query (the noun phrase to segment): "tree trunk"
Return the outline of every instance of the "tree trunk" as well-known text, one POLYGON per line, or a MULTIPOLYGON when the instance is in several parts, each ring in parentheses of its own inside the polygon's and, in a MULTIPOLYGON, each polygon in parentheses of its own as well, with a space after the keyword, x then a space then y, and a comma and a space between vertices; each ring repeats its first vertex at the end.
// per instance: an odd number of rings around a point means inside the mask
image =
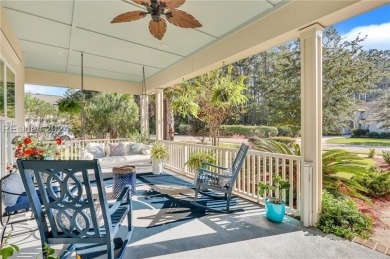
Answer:
POLYGON ((164 99, 164 112, 165 116, 164 117, 163 122, 165 126, 164 129, 164 137, 163 135, 164 140, 168 140, 173 141, 174 139, 174 116, 172 108, 172 95, 168 94, 167 94, 164 99))

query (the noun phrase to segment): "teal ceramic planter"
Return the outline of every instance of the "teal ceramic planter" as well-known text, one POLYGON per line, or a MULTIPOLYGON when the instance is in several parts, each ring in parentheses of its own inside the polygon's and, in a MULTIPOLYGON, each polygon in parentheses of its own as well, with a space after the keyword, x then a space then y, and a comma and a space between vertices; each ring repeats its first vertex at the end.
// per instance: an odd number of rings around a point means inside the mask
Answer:
POLYGON ((270 202, 274 199, 266 199, 266 203, 265 201, 266 207, 266 216, 269 220, 274 222, 281 223, 283 220, 285 213, 285 201, 281 201, 283 202, 281 204, 277 204, 270 202))

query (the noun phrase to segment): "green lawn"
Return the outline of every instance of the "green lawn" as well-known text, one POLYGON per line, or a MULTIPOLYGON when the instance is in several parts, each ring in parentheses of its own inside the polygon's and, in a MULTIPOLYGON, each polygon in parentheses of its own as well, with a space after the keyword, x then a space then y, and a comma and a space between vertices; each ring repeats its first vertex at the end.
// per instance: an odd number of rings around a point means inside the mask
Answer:
POLYGON ((385 146, 390 147, 390 139, 385 139, 365 138, 351 138, 347 137, 349 138, 337 138, 329 139, 326 141, 327 143, 336 144, 347 144, 356 145, 375 146, 385 146))

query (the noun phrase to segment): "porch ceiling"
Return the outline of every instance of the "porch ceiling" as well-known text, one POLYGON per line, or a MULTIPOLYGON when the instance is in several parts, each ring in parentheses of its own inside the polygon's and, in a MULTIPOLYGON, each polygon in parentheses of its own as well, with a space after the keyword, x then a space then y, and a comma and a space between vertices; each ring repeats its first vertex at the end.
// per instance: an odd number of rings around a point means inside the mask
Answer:
MULTIPOLYGON (((165 87, 220 66, 250 55, 295 37, 300 29, 315 22, 319 22, 325 26, 383 4, 387 1, 336 1, 260 0, 235 1, 231 0, 188 0, 179 9, 188 12, 198 19, 203 27, 196 29, 183 29, 168 23, 166 34, 161 41, 150 35, 148 28, 150 17, 128 23, 116 24, 110 23, 113 18, 123 12, 144 9, 130 0, 112 0, 90 1, 83 0, 19 1, 2 0, 1 5, 23 49, 27 83, 44 84, 48 82, 58 86, 77 87, 78 83, 69 86, 69 80, 64 80, 64 74, 69 78, 80 77, 80 52, 84 51, 84 74, 94 82, 99 78, 105 79, 104 83, 114 82, 119 87, 107 91, 124 91, 127 85, 133 93, 139 92, 142 79, 142 66, 145 66, 146 82, 149 92, 158 87, 165 87), (50 76, 50 80, 41 80, 46 71, 50 76), (160 43, 166 44, 168 48, 159 48, 160 43), (56 74, 59 79, 56 85, 56 74), (366 2, 364 6, 360 2, 366 2)), ((110 85, 103 86, 95 86, 101 90, 110 85)))
POLYGON ((146 77, 149 78, 198 51, 230 34, 252 20, 257 19, 276 9, 283 3, 279 0, 226 1, 222 0, 204 1, 188 1, 179 8, 193 15, 204 25, 198 29, 184 29, 168 24, 167 32, 162 40, 155 39, 149 32, 148 27, 150 16, 134 22, 115 24, 110 23, 115 16, 126 11, 141 10, 145 8, 130 1, 112 0, 100 1, 71 0, 67 1, 2 1, 5 12, 24 50, 26 68, 69 74, 80 74, 80 52, 84 51, 85 76, 97 77, 139 83, 142 79, 142 66, 145 66, 146 77), (168 46, 164 49, 159 47, 160 42, 168 46))

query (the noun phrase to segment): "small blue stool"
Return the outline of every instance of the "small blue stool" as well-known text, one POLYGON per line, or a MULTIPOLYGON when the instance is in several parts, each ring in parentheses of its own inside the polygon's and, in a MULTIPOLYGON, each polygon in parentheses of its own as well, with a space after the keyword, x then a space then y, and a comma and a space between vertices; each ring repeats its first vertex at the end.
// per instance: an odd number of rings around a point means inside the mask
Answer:
POLYGON ((113 170, 113 197, 117 199, 126 185, 131 185, 131 194, 135 196, 136 190, 136 167, 133 165, 123 165, 125 166, 114 167, 113 170))

